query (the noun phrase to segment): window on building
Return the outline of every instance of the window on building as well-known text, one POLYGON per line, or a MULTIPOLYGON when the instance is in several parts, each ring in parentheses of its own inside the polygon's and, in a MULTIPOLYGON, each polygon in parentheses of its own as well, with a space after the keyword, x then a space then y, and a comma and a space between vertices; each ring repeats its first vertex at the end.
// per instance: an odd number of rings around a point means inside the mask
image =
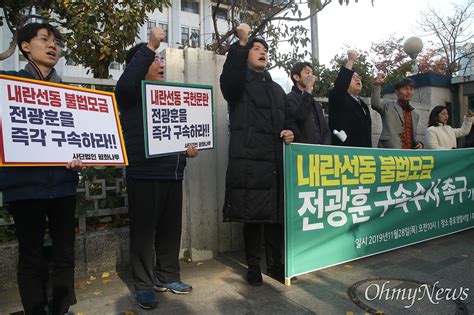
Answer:
POLYGON ((190 32, 188 27, 181 27, 181 45, 188 45, 189 42, 189 38, 190 32))
POLYGON ((165 35, 164 39, 163 40, 164 43, 168 43, 168 24, 164 23, 159 23, 159 27, 164 31, 165 35))
POLYGON ((147 23, 147 40, 150 36, 151 31, 155 26, 156 28, 156 21, 150 20, 147 23))
POLYGON ((181 11, 189 12, 199 14, 199 1, 189 0, 181 0, 181 11))
POLYGON ((199 48, 200 46, 200 30, 198 29, 192 29, 191 31, 190 42, 190 46, 194 48, 199 48))
POLYGON ((216 13, 216 18, 219 19, 227 20, 228 10, 224 8, 220 8, 215 8, 214 9, 216 13))
POLYGON ((113 70, 119 70, 121 69, 120 65, 121 67, 120 63, 114 61, 110 63, 109 68, 113 70))

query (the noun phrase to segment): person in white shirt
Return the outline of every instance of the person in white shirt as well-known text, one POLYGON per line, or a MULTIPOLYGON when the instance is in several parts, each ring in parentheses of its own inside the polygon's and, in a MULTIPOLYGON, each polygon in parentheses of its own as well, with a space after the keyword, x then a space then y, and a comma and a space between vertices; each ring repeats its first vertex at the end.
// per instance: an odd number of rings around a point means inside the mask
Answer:
POLYGON ((447 124, 449 116, 447 108, 444 106, 435 106, 430 114, 428 128, 426 132, 427 148, 430 149, 453 149, 457 147, 456 139, 468 135, 471 129, 474 113, 469 110, 464 118, 461 128, 453 128, 447 124))

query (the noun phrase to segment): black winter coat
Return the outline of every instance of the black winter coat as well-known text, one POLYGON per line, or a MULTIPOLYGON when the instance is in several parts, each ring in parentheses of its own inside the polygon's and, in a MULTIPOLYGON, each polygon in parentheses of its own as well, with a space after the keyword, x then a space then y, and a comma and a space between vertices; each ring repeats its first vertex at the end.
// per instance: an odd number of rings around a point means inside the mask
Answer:
POLYGON ((294 142, 302 143, 331 145, 331 133, 320 104, 313 99, 312 95, 306 92, 302 92, 295 86, 293 86, 292 91, 287 96, 287 102, 288 112, 292 114, 295 118, 298 129, 298 133, 295 137, 294 142))
POLYGON ((144 79, 149 67, 154 60, 156 53, 145 46, 137 51, 119 79, 117 85, 115 93, 117 100, 129 164, 127 168, 127 178, 136 179, 180 180, 182 180, 186 162, 186 158, 184 154, 175 154, 167 156, 150 158, 146 159, 145 148, 141 83, 144 79))
POLYGON ((248 49, 237 42, 231 46, 220 79, 221 90, 229 106, 230 132, 229 157, 226 180, 225 202, 223 209, 225 221, 273 223, 282 222, 283 214, 283 143, 279 133, 286 129, 294 130, 294 126, 289 119, 285 119, 285 103, 286 95, 282 88, 272 80, 268 72, 258 73, 247 68, 248 49))
POLYGON ((368 106, 361 100, 360 105, 347 91, 354 71, 348 69, 343 66, 340 71, 336 79, 333 90, 329 93, 329 126, 332 132, 335 129, 339 131, 344 130, 347 135, 347 139, 343 144, 336 136, 332 135, 332 144, 342 146, 365 147, 372 147, 371 128, 371 118, 368 106))
MULTIPOLYGON (((5 203, 22 200, 49 199, 71 196, 75 195, 78 181, 78 175, 76 171, 70 170, 63 166, 51 166, 47 167, 0 167, 0 190, 3 194, 3 200, 5 203)), ((12 71, 5 72, 0 70, 0 74, 15 76, 34 79, 32 75, 22 69, 20 72, 12 71)))

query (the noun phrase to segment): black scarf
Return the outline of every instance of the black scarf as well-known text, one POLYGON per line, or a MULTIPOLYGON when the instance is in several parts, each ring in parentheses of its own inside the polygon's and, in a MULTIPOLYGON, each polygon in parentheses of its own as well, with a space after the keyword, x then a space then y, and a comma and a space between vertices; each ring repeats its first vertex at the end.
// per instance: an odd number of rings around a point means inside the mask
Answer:
POLYGON ((409 101, 406 101, 398 100, 399 105, 400 105, 405 112, 410 112, 414 110, 414 106, 413 108, 409 103, 409 101))

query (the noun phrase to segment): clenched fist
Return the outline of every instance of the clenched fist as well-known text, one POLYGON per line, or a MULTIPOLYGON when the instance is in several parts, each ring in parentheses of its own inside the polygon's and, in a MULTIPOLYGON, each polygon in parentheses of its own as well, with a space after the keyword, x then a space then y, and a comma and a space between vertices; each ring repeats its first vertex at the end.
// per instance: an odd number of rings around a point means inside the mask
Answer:
POLYGON ((381 71, 380 70, 377 74, 377 76, 373 83, 374 85, 378 86, 382 85, 383 81, 384 83, 385 77, 385 73, 381 71))
POLYGON ((352 50, 348 50, 347 54, 348 56, 348 60, 354 61, 355 62, 357 60, 358 56, 358 51, 354 49, 350 49, 352 50))
POLYGON ((155 27, 150 31, 150 35, 147 47, 154 51, 159 48, 160 44, 163 40, 165 37, 165 32, 159 27, 155 27))
POLYGON ((249 25, 248 24, 242 23, 236 29, 236 33, 239 40, 240 45, 244 46, 247 44, 250 33, 251 30, 249 25))

